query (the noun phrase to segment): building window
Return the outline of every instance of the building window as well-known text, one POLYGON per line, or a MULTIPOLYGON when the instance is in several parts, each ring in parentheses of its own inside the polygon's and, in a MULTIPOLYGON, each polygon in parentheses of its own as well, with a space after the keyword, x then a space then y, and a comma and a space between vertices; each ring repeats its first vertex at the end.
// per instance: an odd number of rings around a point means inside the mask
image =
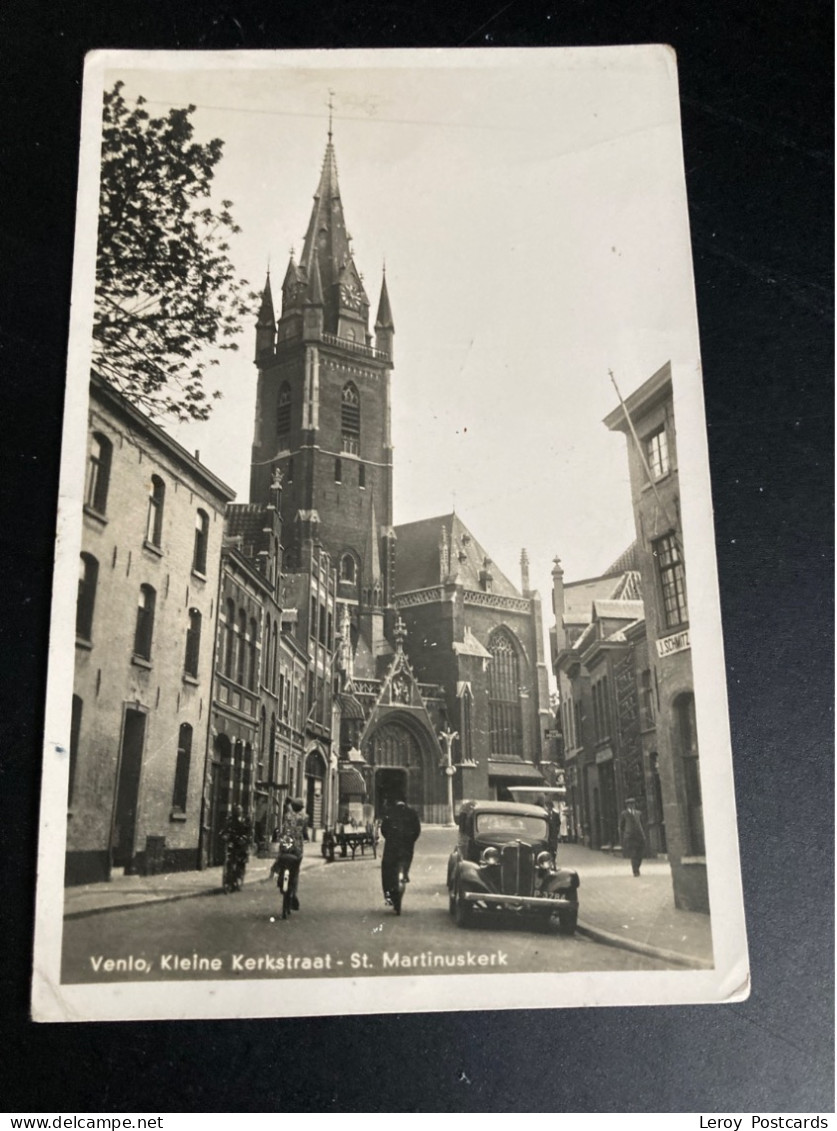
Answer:
POLYGON ((608 679, 606 675, 592 685, 593 707, 594 729, 597 742, 605 741, 610 736, 610 710, 608 692, 608 679))
POLYGON ((197 677, 198 673, 202 619, 201 614, 196 608, 190 608, 189 613, 189 626, 187 630, 184 669, 185 673, 193 677, 197 677))
POLYGON ((360 489, 366 489, 366 469, 364 464, 360 464, 358 470, 358 485, 360 489))
POLYGON ((289 383, 284 383, 279 391, 277 406, 276 426, 277 430, 277 435, 280 440, 286 440, 290 433, 291 411, 291 393, 289 383))
POLYGON ((271 713, 271 718, 268 753, 268 777, 270 782, 276 782, 277 769, 276 764, 276 720, 275 713, 271 713))
POLYGON ((277 625, 275 621, 272 628, 272 663, 270 684, 270 688, 275 694, 277 687, 278 644, 277 631, 277 625))
POLYGON ((689 852, 694 855, 705 855, 705 844, 702 815, 702 795, 700 779, 694 695, 685 694, 678 697, 674 703, 675 729, 675 738, 682 765, 687 824, 689 852))
POLYGON ((72 807, 74 802, 79 750, 80 732, 82 718, 83 700, 75 694, 72 698, 72 706, 69 759, 68 796, 68 807, 72 807))
POLYGON ((645 450, 647 463, 653 479, 657 480, 667 475, 670 469, 667 435, 665 426, 661 426, 645 440, 645 450))
POLYGON ((655 716, 652 681, 650 669, 644 669, 641 673, 641 724, 644 729, 651 729, 655 724, 655 716))
POLYGON ((340 560, 340 581, 355 585, 357 578, 357 571, 355 557, 350 553, 344 553, 340 560))
POLYGON ((209 528, 209 516, 204 510, 198 509, 195 524, 195 533, 193 559, 193 570, 198 573, 206 575, 209 528))
POLYGON ((94 433, 92 437, 88 460, 85 490, 85 505, 103 515, 106 511, 112 453, 112 444, 102 433, 94 433))
POLYGON ((227 599, 225 607, 225 616, 224 633, 225 637, 224 648, 224 659, 223 672, 226 677, 232 679, 234 671, 235 641, 235 607, 232 599, 227 599))
POLYGON ((325 646, 327 642, 327 622, 325 606, 321 603, 319 607, 318 634, 318 639, 321 645, 325 646))
POLYGON ((188 789, 192 742, 192 727, 185 723, 180 726, 179 731, 174 784, 172 800, 172 809, 180 813, 185 813, 187 807, 188 789))
POLYGON ((359 454, 360 428, 360 400, 358 391, 355 385, 350 382, 343 388, 341 402, 342 451, 353 454, 359 454))
POLYGON ((688 615, 683 562, 674 534, 669 534, 653 543, 653 551, 657 561, 663 600, 664 617, 666 627, 676 627, 688 621, 688 615))
POLYGON ((271 620, 269 616, 266 616, 265 623, 265 632, 263 654, 263 658, 262 685, 268 689, 271 685, 270 681, 271 663, 271 620))
POLYGON ((522 757, 522 724, 519 694, 520 681, 519 660, 516 646, 506 631, 500 630, 492 636, 488 646, 491 654, 489 698, 490 708, 490 754, 517 757, 522 757))
POLYGON ((289 484, 293 482, 294 478, 294 459, 292 455, 288 460, 287 469, 287 481, 289 484))
POLYGON ((247 620, 245 611, 241 609, 238 616, 238 650, 236 670, 236 680, 240 685, 244 685, 246 673, 247 645, 246 637, 247 631, 247 620))
POLYGON ((151 481, 151 488, 149 494, 146 533, 146 541, 157 548, 161 545, 162 528, 165 492, 165 484, 159 476, 153 475, 151 481))
POLYGON ((339 457, 335 459, 334 477, 335 483, 342 483, 342 462, 339 457))
POLYGON ((250 622, 249 659, 248 686, 251 690, 257 690, 257 673, 258 669, 257 660, 257 649, 258 627, 256 619, 251 618, 250 622))
POLYGON ((83 552, 80 556, 76 622, 76 634, 80 639, 90 641, 92 634, 92 627, 98 575, 98 563, 96 558, 89 554, 83 552))
POLYGON ((574 743, 577 748, 583 747, 582 710, 582 702, 579 700, 573 703, 573 724, 574 743))
POLYGON ((156 599, 156 593, 152 586, 142 585, 140 589, 134 644, 134 656, 150 661, 156 599))

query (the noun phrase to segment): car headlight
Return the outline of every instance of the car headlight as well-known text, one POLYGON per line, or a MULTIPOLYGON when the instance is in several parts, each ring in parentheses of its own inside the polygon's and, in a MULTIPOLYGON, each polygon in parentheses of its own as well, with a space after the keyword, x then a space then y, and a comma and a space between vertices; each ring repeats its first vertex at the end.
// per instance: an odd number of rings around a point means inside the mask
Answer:
POLYGON ((552 869, 554 862, 552 854, 547 851, 542 851, 536 859, 536 867, 546 870, 552 869))
POLYGON ((499 850, 495 847, 488 847, 481 852, 480 863, 483 865, 500 865, 500 855, 499 850))

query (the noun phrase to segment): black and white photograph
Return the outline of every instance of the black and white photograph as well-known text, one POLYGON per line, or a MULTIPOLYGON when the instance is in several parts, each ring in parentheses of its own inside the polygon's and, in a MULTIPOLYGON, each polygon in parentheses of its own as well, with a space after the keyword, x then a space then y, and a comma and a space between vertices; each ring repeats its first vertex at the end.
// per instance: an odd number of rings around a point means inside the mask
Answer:
POLYGON ((702 383, 674 52, 665 46, 528 50, 169 53, 94 52, 87 61, 47 698, 32 1009, 38 1021, 245 1017, 744 1001, 749 987, 702 383))

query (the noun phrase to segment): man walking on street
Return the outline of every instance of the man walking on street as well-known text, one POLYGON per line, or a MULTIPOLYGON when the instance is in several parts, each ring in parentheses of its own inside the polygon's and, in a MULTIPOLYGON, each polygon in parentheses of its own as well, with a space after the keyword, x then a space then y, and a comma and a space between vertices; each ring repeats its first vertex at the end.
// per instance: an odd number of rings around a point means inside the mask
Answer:
POLYGON ((641 864, 644 856, 646 840, 640 814, 637 807, 635 798, 626 798, 626 807, 620 815, 619 827, 623 856, 630 858, 634 877, 639 877, 641 864))

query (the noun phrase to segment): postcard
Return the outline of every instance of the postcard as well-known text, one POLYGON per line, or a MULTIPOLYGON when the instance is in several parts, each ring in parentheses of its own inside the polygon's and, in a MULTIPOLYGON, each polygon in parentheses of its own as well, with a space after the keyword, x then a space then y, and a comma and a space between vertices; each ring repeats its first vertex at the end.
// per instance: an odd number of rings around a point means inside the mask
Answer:
POLYGON ((289 1016, 478 1009, 737 1002, 750 992, 675 53, 653 45, 615 48, 191 53, 97 51, 86 60, 71 322, 46 713, 32 1008, 37 1021, 289 1016))

